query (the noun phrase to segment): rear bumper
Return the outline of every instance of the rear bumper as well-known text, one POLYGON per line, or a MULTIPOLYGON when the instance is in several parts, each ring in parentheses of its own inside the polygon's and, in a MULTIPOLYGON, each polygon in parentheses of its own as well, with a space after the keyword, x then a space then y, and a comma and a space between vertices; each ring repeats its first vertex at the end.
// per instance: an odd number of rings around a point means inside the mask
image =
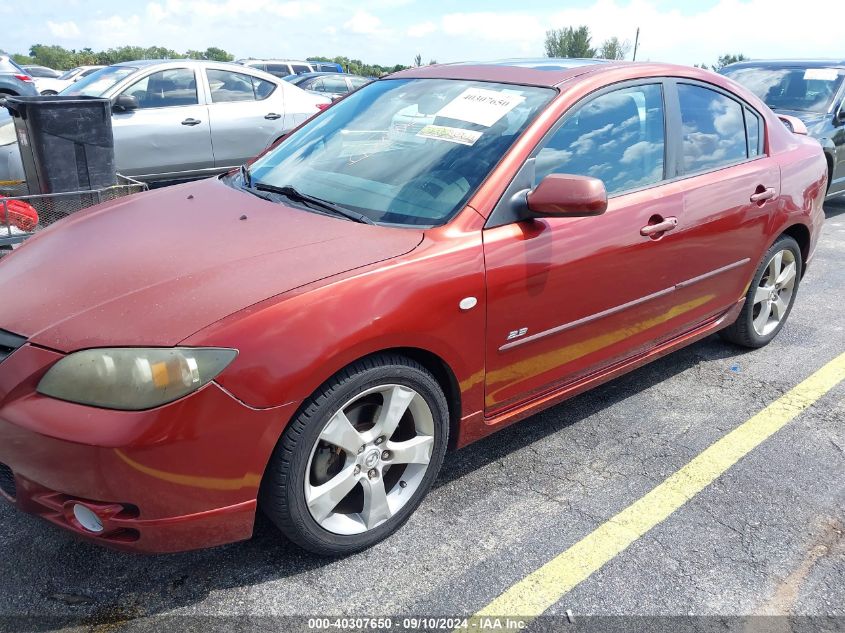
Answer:
POLYGON ((0 462, 11 470, 13 484, 4 486, 3 496, 21 510, 41 517, 74 533, 110 547, 141 552, 171 552, 215 546, 251 537, 258 489, 264 468, 290 412, 284 407, 257 410, 248 407, 214 383, 178 401, 153 410, 138 412, 111 411, 54 400, 34 393, 39 379, 61 354, 25 345, 0 364, 0 462), (76 503, 95 513, 102 523, 102 531, 93 532, 85 528, 72 513, 76 503))

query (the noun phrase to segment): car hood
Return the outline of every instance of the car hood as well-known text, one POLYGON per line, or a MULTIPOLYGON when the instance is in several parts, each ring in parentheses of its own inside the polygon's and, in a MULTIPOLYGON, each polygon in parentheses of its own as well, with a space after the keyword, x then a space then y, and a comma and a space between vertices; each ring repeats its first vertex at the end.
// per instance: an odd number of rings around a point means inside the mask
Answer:
POLYGON ((83 211, 41 232, 0 261, 0 328, 28 337, 34 343, 62 351, 109 345, 173 346, 200 329, 253 304, 304 285, 409 252, 422 241, 422 231, 359 224, 267 201, 212 179, 131 196, 83 211))

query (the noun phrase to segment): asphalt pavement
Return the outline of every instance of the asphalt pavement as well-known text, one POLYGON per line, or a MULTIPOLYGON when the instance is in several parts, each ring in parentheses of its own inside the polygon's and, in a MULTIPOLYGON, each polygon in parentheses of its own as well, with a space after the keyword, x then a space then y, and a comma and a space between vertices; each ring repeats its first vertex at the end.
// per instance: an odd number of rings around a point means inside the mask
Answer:
MULTIPOLYGON (((401 532, 368 551, 342 559, 320 559, 285 542, 266 520, 259 520, 253 540, 210 550, 155 557, 118 553, 77 540, 56 528, 0 502, 0 630, 45 630, 67 627, 83 630, 269 630, 314 629, 379 630, 378 622, 334 620, 391 616, 389 628, 448 629, 454 621, 408 621, 404 618, 461 618, 475 614, 521 580, 603 526, 713 444, 845 352, 845 202, 827 205, 827 221, 816 258, 802 283, 789 323, 771 345, 756 351, 743 350, 711 337, 448 456, 435 488, 401 532), (327 617, 329 621, 288 620, 287 616, 327 617)), ((629 630, 637 623, 651 630, 681 630, 684 625, 754 631, 845 630, 845 382, 840 382, 711 483, 556 600, 530 628, 629 630)))

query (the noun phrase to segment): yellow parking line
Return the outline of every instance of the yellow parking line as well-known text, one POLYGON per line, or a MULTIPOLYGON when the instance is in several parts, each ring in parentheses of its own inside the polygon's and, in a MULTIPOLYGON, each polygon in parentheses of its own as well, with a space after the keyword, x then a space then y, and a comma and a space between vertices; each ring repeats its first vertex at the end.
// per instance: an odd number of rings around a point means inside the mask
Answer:
POLYGON ((815 402, 845 378, 845 353, 843 353, 761 411, 713 444, 647 494, 617 514, 570 548, 513 585, 477 613, 473 618, 506 617, 532 618, 540 615, 575 587, 682 506, 752 450, 815 402))

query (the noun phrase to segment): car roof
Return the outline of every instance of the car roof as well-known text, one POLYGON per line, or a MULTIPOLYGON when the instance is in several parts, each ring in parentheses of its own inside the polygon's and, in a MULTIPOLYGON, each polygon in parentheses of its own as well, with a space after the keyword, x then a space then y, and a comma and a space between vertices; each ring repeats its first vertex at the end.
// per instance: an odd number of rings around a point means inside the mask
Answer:
MULTIPOLYGON (((584 59, 576 58, 533 58, 531 59, 511 59, 477 62, 463 62, 415 67, 390 74, 389 78, 413 78, 417 77, 476 80, 531 85, 546 87, 554 87, 575 76, 594 71, 615 68, 621 65, 637 65, 631 62, 619 62, 593 58, 584 59)), ((676 66, 666 65, 668 69, 676 66)))
POLYGON ((724 67, 722 70, 751 67, 755 68, 766 67, 823 68, 840 67, 845 67, 845 60, 837 59, 768 59, 766 60, 748 60, 734 63, 724 67))

